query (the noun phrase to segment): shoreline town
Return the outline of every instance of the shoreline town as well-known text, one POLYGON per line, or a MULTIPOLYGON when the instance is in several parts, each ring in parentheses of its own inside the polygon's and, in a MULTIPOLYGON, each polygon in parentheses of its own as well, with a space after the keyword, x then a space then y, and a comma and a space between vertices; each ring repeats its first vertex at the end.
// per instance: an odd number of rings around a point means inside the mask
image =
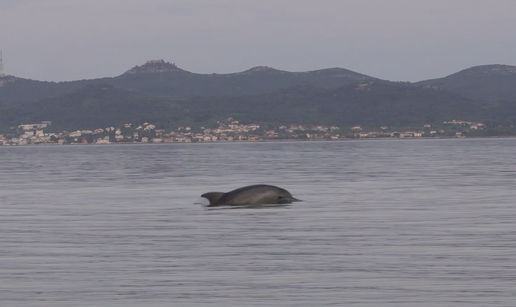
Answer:
POLYGON ((49 120, 34 124, 24 124, 18 126, 15 133, 5 135, 0 133, 0 145, 8 146, 13 145, 44 145, 85 144, 170 143, 220 142, 263 141, 315 140, 390 139, 448 138, 481 137, 489 136, 482 132, 487 128, 483 123, 458 120, 445 121, 437 127, 429 123, 415 130, 393 130, 386 126, 381 126, 374 130, 367 129, 357 125, 345 128, 335 126, 315 125, 284 125, 277 127, 266 127, 256 124, 242 124, 233 118, 229 118, 223 122, 218 122, 218 127, 214 128, 181 126, 174 131, 157 128, 154 124, 146 122, 140 125, 128 123, 118 127, 97 128, 92 130, 63 131, 55 133, 47 132, 52 124, 49 120))

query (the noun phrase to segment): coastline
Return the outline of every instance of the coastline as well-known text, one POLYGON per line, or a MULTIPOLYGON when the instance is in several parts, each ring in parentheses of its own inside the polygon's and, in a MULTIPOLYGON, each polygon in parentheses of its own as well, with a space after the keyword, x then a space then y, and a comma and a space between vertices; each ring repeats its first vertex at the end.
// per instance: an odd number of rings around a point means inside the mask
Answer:
POLYGON ((251 140, 219 141, 207 141, 185 142, 161 142, 157 143, 153 142, 122 142, 100 143, 67 143, 61 144, 55 143, 27 144, 23 145, 17 144, 0 144, 0 147, 24 147, 70 146, 82 146, 95 145, 102 146, 125 145, 155 145, 178 144, 230 144, 253 143, 269 143, 292 142, 339 142, 362 141, 400 141, 405 140, 409 141, 420 140, 460 140, 483 139, 507 139, 516 138, 516 136, 498 136, 466 137, 418 137, 396 138, 392 137, 376 138, 354 138, 332 139, 273 139, 251 140))

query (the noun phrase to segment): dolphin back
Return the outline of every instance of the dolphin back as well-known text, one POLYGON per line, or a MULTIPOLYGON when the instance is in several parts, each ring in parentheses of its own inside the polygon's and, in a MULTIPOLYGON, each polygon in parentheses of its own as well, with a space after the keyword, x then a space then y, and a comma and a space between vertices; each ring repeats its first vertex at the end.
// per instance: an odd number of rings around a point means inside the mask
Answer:
POLYGON ((212 206, 236 205, 259 204, 284 204, 293 202, 294 201, 299 201, 295 198, 285 189, 270 185, 253 185, 244 187, 231 191, 220 196, 212 206))

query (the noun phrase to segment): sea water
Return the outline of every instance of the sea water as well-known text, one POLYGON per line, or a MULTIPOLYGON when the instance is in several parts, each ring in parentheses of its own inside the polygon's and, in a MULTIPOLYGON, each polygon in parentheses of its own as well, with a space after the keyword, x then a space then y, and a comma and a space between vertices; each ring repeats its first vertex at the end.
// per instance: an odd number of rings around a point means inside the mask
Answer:
POLYGON ((403 140, 307 142, 223 143, 144 145, 101 145, 0 147, 0 306, 230 306, 440 306, 514 306, 516 301, 516 139, 448 139, 444 140, 403 140), (217 208, 212 209, 193 204, 203 192, 227 191, 251 184, 271 184, 281 186, 303 201, 281 207, 229 209, 217 208))

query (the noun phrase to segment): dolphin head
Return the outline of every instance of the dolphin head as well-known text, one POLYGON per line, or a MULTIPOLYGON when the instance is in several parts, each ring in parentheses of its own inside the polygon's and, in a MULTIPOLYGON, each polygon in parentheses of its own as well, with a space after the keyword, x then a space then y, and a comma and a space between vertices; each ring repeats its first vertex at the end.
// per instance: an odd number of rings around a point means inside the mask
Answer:
POLYGON ((301 201, 298 199, 293 197, 290 192, 287 191, 283 189, 281 189, 277 196, 277 200, 276 203, 281 204, 286 204, 294 202, 301 201))

